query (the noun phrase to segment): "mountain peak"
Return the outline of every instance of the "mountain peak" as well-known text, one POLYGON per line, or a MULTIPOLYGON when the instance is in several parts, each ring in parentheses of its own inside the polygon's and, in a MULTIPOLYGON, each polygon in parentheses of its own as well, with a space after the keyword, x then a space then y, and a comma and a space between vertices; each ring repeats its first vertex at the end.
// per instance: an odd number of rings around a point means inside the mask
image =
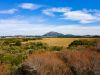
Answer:
POLYGON ((47 33, 42 36, 52 37, 55 37, 64 36, 64 34, 53 31, 51 31, 47 33))

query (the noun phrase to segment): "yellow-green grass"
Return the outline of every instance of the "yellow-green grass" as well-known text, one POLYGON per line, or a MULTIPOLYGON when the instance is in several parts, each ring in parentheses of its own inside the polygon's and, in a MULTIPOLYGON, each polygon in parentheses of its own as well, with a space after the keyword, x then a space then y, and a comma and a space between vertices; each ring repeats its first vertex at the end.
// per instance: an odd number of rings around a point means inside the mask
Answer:
MULTIPOLYGON (((50 46, 60 46, 67 47, 72 41, 80 39, 88 39, 89 40, 94 39, 98 39, 96 38, 44 38, 41 40, 37 40, 27 41, 30 42, 39 42, 46 43, 50 46)), ((28 43, 26 42, 25 42, 23 43, 28 43)))

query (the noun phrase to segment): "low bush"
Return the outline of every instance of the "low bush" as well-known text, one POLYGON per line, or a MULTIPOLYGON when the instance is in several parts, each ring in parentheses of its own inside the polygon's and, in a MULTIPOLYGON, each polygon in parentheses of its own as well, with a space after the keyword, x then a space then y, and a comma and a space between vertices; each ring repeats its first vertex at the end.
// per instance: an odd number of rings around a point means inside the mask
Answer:
POLYGON ((47 49, 48 47, 49 46, 45 43, 39 42, 33 42, 35 43, 30 43, 26 45, 26 49, 31 49, 36 50, 43 49, 47 49))
POLYGON ((15 46, 21 46, 21 40, 20 42, 19 40, 15 42, 15 46))
POLYGON ((97 45, 96 44, 96 42, 95 41, 83 40, 76 40, 74 41, 70 44, 69 44, 68 48, 72 49, 75 48, 82 46, 85 47, 89 47, 97 45))
POLYGON ((51 46, 50 49, 52 51, 59 51, 63 49, 63 47, 57 46, 51 46))

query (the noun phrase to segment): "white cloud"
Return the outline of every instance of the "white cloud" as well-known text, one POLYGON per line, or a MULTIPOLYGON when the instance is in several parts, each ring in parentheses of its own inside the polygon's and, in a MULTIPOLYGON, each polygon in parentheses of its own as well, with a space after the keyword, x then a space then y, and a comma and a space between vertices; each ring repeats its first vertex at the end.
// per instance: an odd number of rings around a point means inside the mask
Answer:
POLYGON ((13 9, 4 10, 0 10, 0 14, 13 14, 17 12, 18 10, 19 9, 11 8, 13 9))
POLYGON ((76 21, 80 21, 80 23, 89 23, 93 22, 97 20, 97 17, 94 16, 90 14, 80 11, 69 11, 71 12, 64 13, 64 18, 67 19, 76 21))
POLYGON ((36 4, 30 3, 23 3, 18 6, 22 8, 22 9, 26 9, 33 10, 40 8, 41 6, 36 4))
POLYGON ((59 16, 63 16, 61 18, 65 19, 66 20, 79 21, 81 23, 90 23, 98 21, 100 21, 100 10, 89 10, 85 9, 81 10, 71 10, 71 8, 67 8, 63 7, 65 8, 52 8, 43 10, 43 13, 46 15, 51 16, 55 16, 56 15, 55 12, 64 14, 59 16))
POLYGON ((71 8, 66 8, 68 7, 64 8, 56 8, 46 9, 41 12, 44 13, 46 15, 50 16, 54 16, 54 12, 63 12, 64 13, 70 11, 71 8))

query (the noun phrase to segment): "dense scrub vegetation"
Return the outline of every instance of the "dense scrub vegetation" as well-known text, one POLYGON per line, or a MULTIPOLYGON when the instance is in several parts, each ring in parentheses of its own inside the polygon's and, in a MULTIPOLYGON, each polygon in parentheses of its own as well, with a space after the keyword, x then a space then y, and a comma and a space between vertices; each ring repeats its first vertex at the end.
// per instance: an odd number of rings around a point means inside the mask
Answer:
MULTIPOLYGON (((12 65, 17 65, 20 64, 23 61, 23 59, 25 59, 27 55, 27 53, 26 52, 28 51, 25 49, 25 46, 21 42, 26 41, 25 39, 16 39, 16 38, 12 38, 12 39, 11 38, 10 39, 0 39, 0 63, 12 64, 12 65)), ((30 40, 30 39, 26 38, 27 40, 30 40)), ((32 40, 32 39, 31 39, 32 40)))
POLYGON ((95 41, 85 40, 76 40, 72 42, 69 46, 69 47, 72 46, 78 46, 80 45, 85 46, 89 46, 87 47, 91 46, 95 46, 96 44, 96 42, 95 41))
POLYGON ((21 39, 11 38, 13 39, 9 38, 11 39, 0 39, 0 63, 11 64, 12 65, 16 65, 16 66, 20 64, 21 62, 22 64, 22 61, 26 59, 29 54, 32 54, 32 52, 37 51, 59 51, 63 48, 62 47, 54 46, 49 46, 45 43, 39 42, 33 42, 24 44, 21 42, 25 42, 31 40, 37 40, 38 39, 39 40, 41 38, 27 38, 21 39))
POLYGON ((91 68, 94 61, 93 58, 97 55, 99 55, 100 47, 100 41, 99 39, 91 40, 76 40, 69 44, 67 50, 61 46, 51 46, 46 43, 40 42, 39 41, 35 42, 28 42, 28 41, 42 40, 42 38, 12 38, 6 39, 0 39, 0 70, 5 70, 6 71, 5 73, 1 71, 0 71, 0 75, 19 75, 91 75, 90 73, 94 74, 91 71, 94 69, 92 68, 91 68), (79 72, 79 73, 76 72, 80 71, 79 72), (75 72, 75 74, 72 73, 75 72), (62 50, 65 49, 64 51, 62 50), (83 67, 81 67, 82 65, 83 67), (84 67, 84 69, 82 68, 84 67))
POLYGON ((83 39, 81 40, 76 40, 69 44, 67 48, 73 50, 81 50, 81 48, 87 48, 96 47, 96 49, 99 45, 100 46, 98 42, 100 42, 100 40, 94 39, 96 40, 88 40, 84 39, 86 40, 83 39))

